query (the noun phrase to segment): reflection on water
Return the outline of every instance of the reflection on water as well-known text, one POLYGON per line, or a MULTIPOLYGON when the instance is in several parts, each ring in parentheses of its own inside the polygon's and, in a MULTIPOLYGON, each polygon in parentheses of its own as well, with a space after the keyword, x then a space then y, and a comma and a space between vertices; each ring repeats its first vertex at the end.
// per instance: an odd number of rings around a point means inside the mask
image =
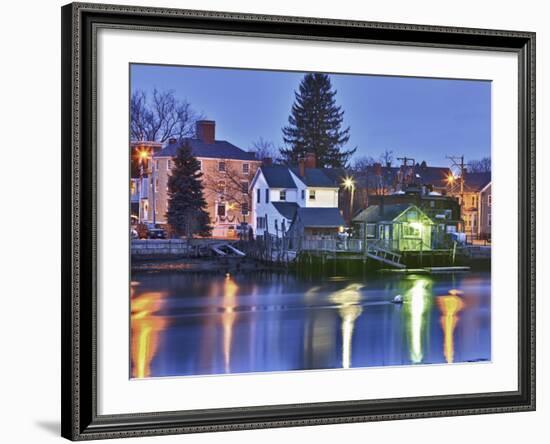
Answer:
POLYGON ((457 295, 463 292, 454 289, 449 291, 449 294, 445 296, 439 296, 437 300, 439 308, 441 311, 441 325, 444 332, 444 355, 448 363, 452 363, 454 358, 454 331, 459 319, 458 314, 464 307, 464 303, 461 297, 457 295))
POLYGON ((149 292, 131 298, 131 352, 132 370, 131 375, 135 378, 141 378, 151 376, 150 364, 156 353, 158 345, 159 334, 167 327, 167 321, 161 316, 156 315, 163 305, 163 295, 159 292, 149 292))
POLYGON ((487 272, 448 276, 382 276, 350 279, 337 277, 311 281, 288 274, 260 274, 210 275, 168 273, 134 275, 135 285, 132 289, 131 306, 131 377, 136 378, 167 376, 257 372, 461 362, 491 359, 490 340, 490 276, 487 272), (391 303, 397 294, 403 298, 403 304, 391 303))
POLYGON ((359 304, 361 297, 359 290, 362 286, 355 283, 349 285, 342 290, 334 292, 330 296, 330 301, 337 305, 339 314, 341 318, 342 350, 342 368, 349 368, 351 364, 351 354, 352 338, 355 320, 359 317, 363 310, 359 304))
POLYGON ((430 284, 428 279, 422 277, 414 281, 411 289, 407 292, 405 300, 406 315, 407 315, 406 323, 408 326, 408 331, 410 343, 410 359, 412 363, 421 363, 423 358, 422 345, 423 347, 423 333, 427 325, 426 317, 432 301, 429 288, 430 284))

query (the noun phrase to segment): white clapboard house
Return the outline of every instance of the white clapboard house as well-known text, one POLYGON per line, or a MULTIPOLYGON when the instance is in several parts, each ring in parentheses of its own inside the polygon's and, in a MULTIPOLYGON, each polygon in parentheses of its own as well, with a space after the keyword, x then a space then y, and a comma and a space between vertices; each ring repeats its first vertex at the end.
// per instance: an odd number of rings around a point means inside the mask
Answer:
POLYGON ((282 165, 262 165, 257 171, 251 183, 252 211, 251 223, 256 237, 267 233, 281 237, 283 232, 287 232, 294 221, 299 218, 301 223, 301 230, 307 235, 329 235, 338 233, 344 227, 344 221, 338 209, 339 184, 336 176, 333 171, 315 167, 314 160, 307 158, 294 168, 282 165), (303 226, 304 220, 308 221, 308 226, 303 226))

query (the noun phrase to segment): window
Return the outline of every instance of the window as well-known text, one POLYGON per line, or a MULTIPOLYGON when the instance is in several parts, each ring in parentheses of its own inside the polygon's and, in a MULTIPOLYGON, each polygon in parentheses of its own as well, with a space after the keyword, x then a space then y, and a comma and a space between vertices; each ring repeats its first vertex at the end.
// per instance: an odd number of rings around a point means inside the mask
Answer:
POLYGON ((256 222, 257 229, 265 229, 266 227, 266 223, 265 225, 266 220, 262 217, 257 217, 256 222))
POLYGON ((258 187, 256 194, 256 199, 257 203, 260 203, 261 201, 261 191, 258 187))
POLYGON ((218 164, 218 171, 221 172, 225 172, 226 170, 226 165, 225 161, 220 161, 218 164))
POLYGON ((248 181, 242 181, 241 184, 241 191, 243 194, 247 194, 248 192, 248 185, 249 187, 248 181))
POLYGON ((245 216, 249 214, 249 206, 248 202, 243 202, 241 205, 241 214, 245 216))
POLYGON ((403 227, 403 237, 406 238, 420 238, 420 226, 416 224, 415 225, 409 224, 404 224, 403 227))
POLYGON ((367 224, 366 227, 366 237, 369 238, 374 238, 376 235, 376 225, 374 224, 367 224))
POLYGON ((223 194, 225 194, 225 182, 223 181, 219 181, 217 185, 217 187, 218 193, 223 194))
POLYGON ((266 189, 265 192, 265 202, 268 203, 269 203, 269 189, 266 189))
POLYGON ((222 218, 225 217, 226 213, 226 207, 225 203, 219 203, 217 206, 217 215, 222 218))
POLYGON ((249 172, 249 164, 247 163, 243 163, 242 166, 242 170, 243 174, 248 174, 249 172))
POLYGON ((286 201, 286 190, 281 190, 280 193, 280 197, 279 195, 280 201, 286 201))
POLYGON ((301 192, 301 199, 304 200, 305 198, 305 189, 302 189, 301 192))
POLYGON ((316 196, 316 190, 309 190, 309 200, 315 200, 316 196))
POLYGON ((488 226, 491 227, 492 217, 491 218, 491 214, 490 210, 487 214, 488 220, 488 226))
POLYGON ((471 203, 472 207, 475 207, 476 203, 474 202, 476 201, 475 196, 472 196, 471 199, 471 203))
POLYGON ((491 207, 492 203, 492 196, 490 193, 488 196, 488 206, 491 207))
POLYGON ((203 170, 202 161, 200 160, 198 160, 199 164, 199 170, 201 171, 203 170))
POLYGON ((173 160, 169 159, 167 161, 167 170, 170 171, 171 171, 172 167, 172 161, 173 160))

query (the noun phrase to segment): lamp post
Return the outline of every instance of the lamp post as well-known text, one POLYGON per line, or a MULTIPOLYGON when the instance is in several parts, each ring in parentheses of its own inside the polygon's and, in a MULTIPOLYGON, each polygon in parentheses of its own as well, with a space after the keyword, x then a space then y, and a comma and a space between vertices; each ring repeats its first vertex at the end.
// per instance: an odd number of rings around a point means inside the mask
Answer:
POLYGON ((143 149, 139 151, 139 157, 141 164, 141 175, 143 170, 143 163, 146 161, 151 163, 150 167, 151 171, 151 178, 152 200, 152 204, 153 226, 157 225, 156 224, 156 216, 155 181, 155 165, 153 159, 152 153, 147 149, 143 149))
POLYGON ((350 224, 352 219, 353 211, 353 203, 355 187, 355 183, 353 177, 347 176, 348 177, 344 178, 343 185, 345 189, 349 190, 350 194, 350 208, 349 212, 350 224))

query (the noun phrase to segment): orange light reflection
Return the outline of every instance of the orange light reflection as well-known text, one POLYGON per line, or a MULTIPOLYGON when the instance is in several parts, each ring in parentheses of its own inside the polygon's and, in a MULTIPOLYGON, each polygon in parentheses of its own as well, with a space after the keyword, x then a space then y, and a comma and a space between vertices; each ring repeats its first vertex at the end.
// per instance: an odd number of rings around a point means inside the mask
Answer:
POLYGON ((458 314, 464 307, 464 301, 458 296, 458 292, 451 290, 449 295, 439 296, 437 299, 438 306, 442 314, 440 320, 444 335, 444 353, 447 363, 452 363, 454 359, 454 330, 459 319, 458 314))
POLYGON ((159 334, 166 328, 168 321, 163 317, 156 314, 162 307, 164 302, 162 293, 153 292, 140 295, 131 299, 131 344, 132 378, 145 378, 151 376, 150 364, 157 350, 159 334))

